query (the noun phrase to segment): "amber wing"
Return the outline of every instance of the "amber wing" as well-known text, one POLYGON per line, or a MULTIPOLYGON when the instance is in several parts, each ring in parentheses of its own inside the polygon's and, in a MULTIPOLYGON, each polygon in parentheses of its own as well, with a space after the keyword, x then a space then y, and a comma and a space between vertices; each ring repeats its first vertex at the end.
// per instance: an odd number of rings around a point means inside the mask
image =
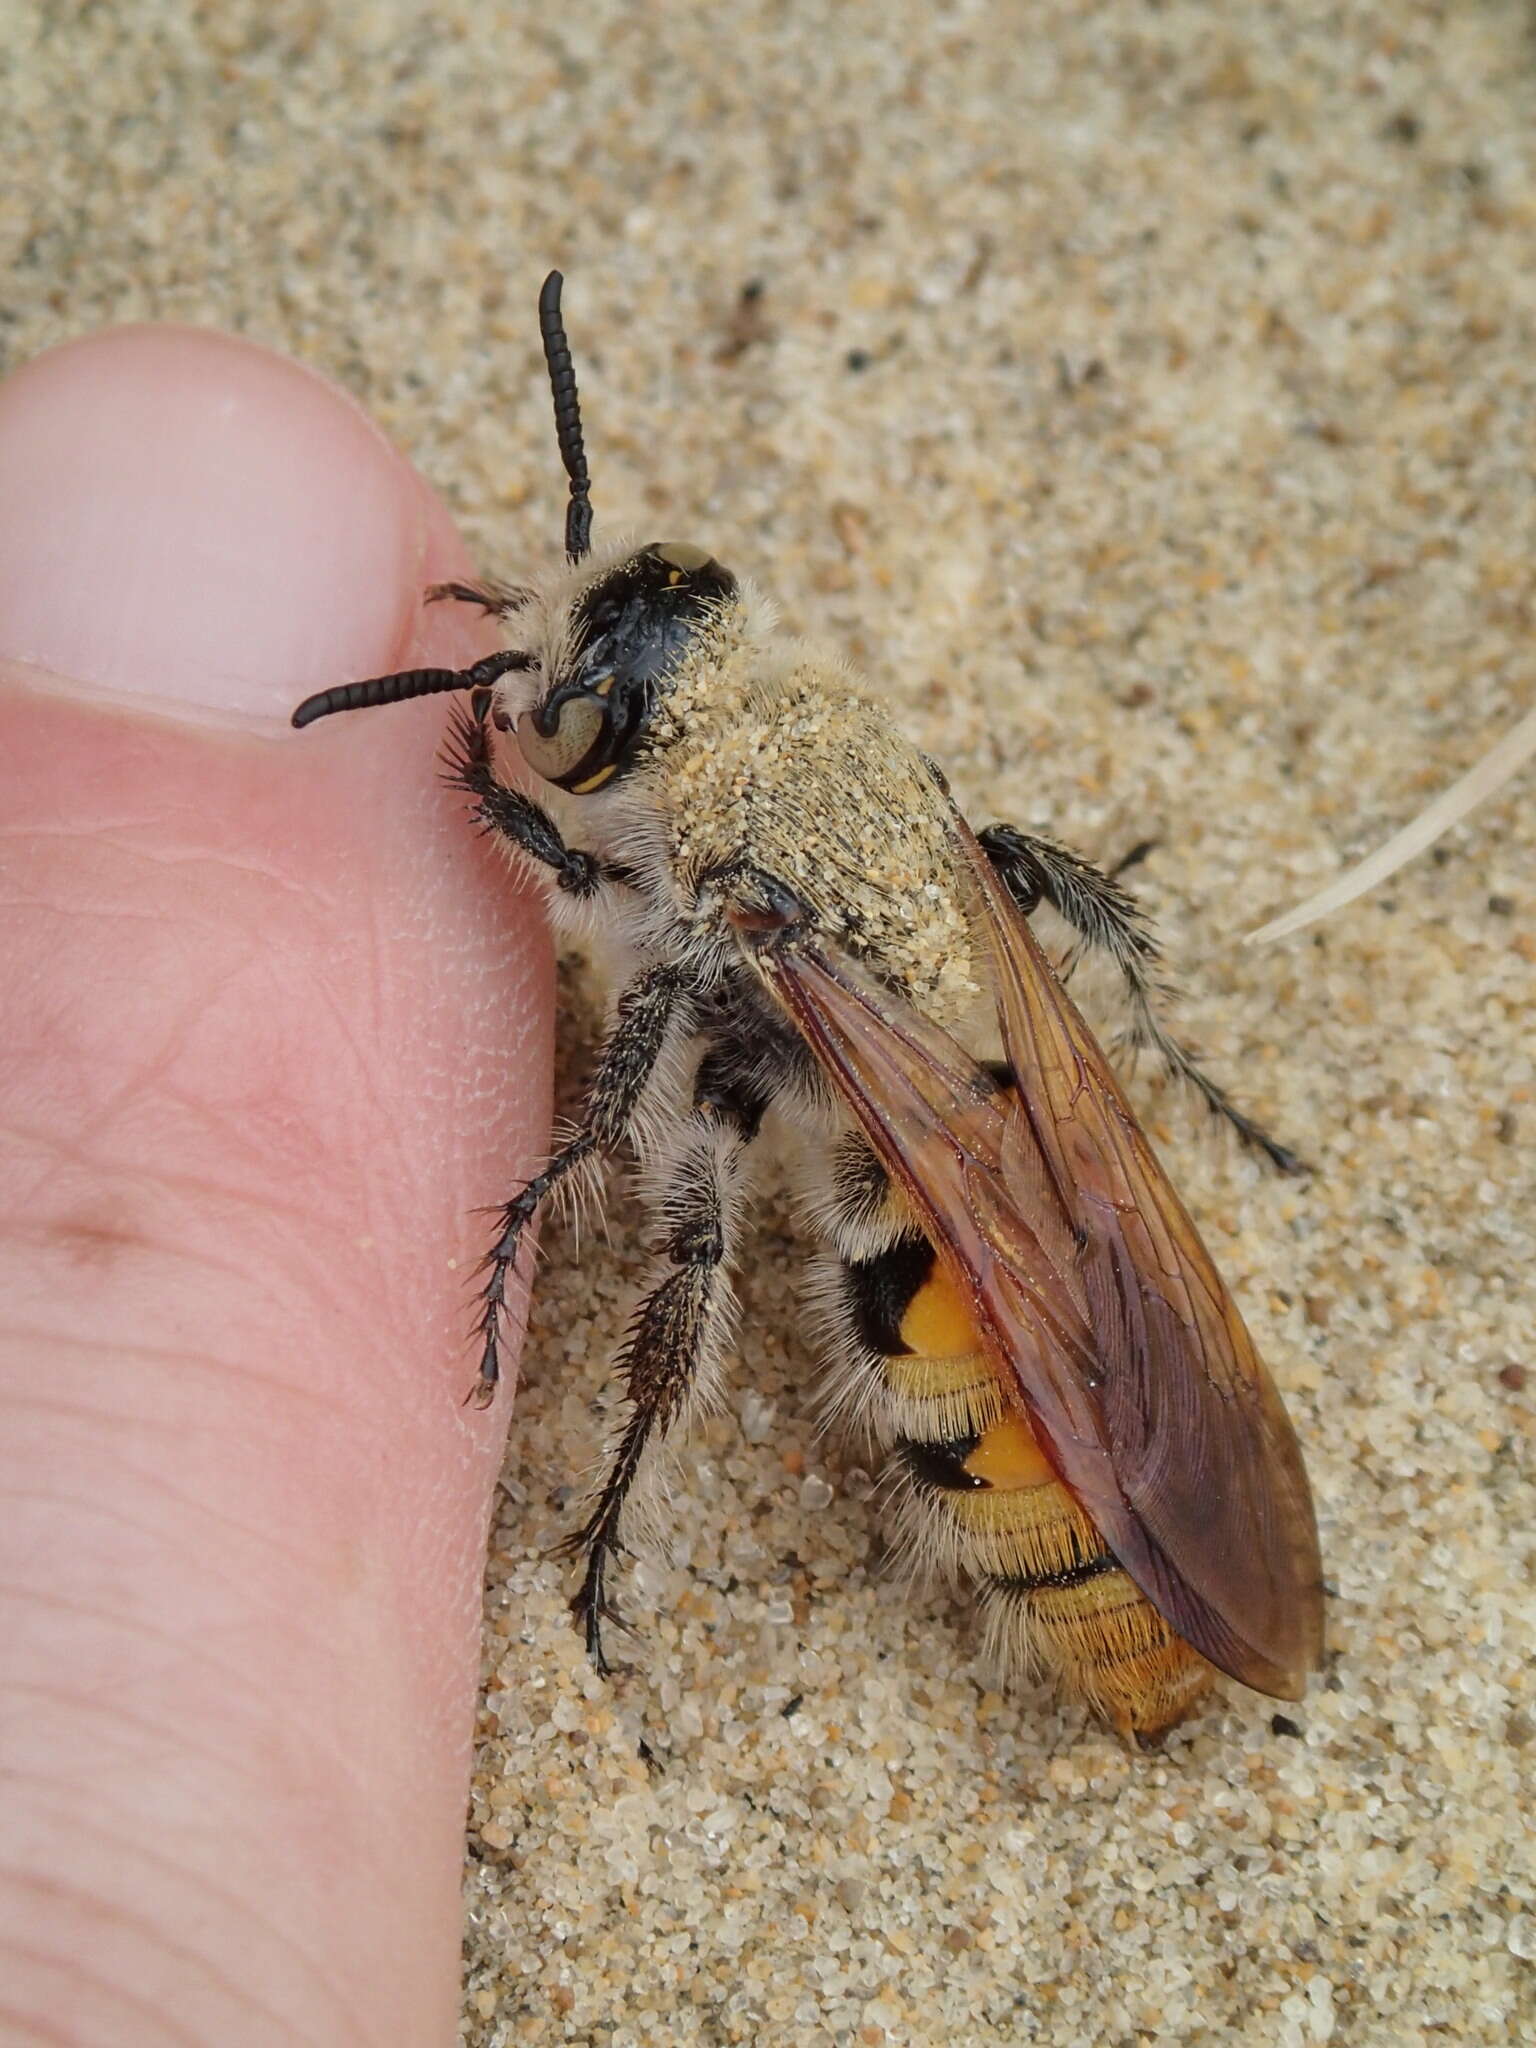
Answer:
POLYGON ((788 934, 761 952, 759 966, 913 1207, 971 1304, 984 1341, 1008 1375, 1051 1461, 1128 1573, 1181 1636, 1220 1670, 1270 1695, 1298 1698, 1322 1648, 1321 1574, 1311 1497, 1298 1446, 1277 1392, 1197 1231, 1159 1164, 1102 1052, 968 829, 955 819, 995 971, 1002 1044, 1018 1087, 1004 1093, 959 1042, 853 963, 788 934))

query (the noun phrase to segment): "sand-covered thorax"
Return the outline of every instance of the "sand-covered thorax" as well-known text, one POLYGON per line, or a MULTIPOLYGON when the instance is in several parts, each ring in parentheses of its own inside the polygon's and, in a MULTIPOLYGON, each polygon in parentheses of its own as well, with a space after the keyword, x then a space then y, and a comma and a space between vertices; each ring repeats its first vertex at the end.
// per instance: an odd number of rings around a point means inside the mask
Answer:
POLYGON ((779 638, 767 645, 742 631, 740 612, 727 612, 691 647, 658 706, 634 795, 654 807, 681 904, 694 898, 703 879, 745 863, 787 884, 829 938, 903 985, 932 1016, 954 1023, 971 1010, 979 992, 972 931, 964 908, 946 799, 926 762, 842 663, 798 641, 779 638))

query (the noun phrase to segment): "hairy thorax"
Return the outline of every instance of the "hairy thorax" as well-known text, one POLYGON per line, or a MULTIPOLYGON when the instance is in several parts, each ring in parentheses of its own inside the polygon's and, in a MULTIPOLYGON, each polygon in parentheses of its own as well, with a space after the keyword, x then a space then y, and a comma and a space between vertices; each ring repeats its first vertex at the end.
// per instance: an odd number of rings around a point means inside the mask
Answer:
POLYGON ((882 974, 898 980, 930 1015, 952 1023, 972 1008, 977 994, 973 936, 963 904, 946 801, 924 759, 840 666, 789 642, 769 650, 750 644, 704 646, 682 668, 657 714, 653 745, 643 772, 645 794, 667 839, 666 858, 680 912, 709 916, 715 879, 755 870, 786 885, 828 936, 882 974))

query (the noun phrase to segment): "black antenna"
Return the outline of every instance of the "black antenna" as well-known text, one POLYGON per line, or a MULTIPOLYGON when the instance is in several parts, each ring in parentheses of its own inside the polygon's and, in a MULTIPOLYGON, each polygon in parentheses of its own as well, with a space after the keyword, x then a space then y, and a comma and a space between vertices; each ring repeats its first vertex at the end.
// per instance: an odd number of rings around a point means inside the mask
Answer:
POLYGON ((544 281, 539 298, 539 324, 554 402, 555 421, 559 451, 570 482, 570 502, 567 508, 565 545, 568 559, 576 563, 590 551, 591 510, 589 473, 587 469, 575 377, 561 313, 562 274, 553 270, 544 281))
POLYGON ((461 671, 446 669, 422 669, 331 687, 305 699, 291 715, 291 725, 301 728, 332 713, 389 704, 431 694, 489 687, 505 673, 528 670, 534 666, 534 656, 520 650, 501 650, 461 671))

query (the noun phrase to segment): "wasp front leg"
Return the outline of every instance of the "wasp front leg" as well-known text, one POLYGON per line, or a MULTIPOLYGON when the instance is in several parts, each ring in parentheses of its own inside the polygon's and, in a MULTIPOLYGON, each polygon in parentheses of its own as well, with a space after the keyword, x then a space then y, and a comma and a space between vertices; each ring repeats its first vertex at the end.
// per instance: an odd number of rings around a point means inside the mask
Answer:
POLYGON ((489 1404, 499 1377, 500 1327, 508 1278, 515 1267, 525 1231, 547 1196, 588 1162, 614 1151, 630 1134, 638 1108, 670 1038, 685 1027, 691 1012, 688 977, 672 964, 660 964, 638 974, 623 988, 577 1132, 502 1210, 502 1228, 486 1262, 488 1276, 482 1290, 479 1328, 483 1343, 478 1379, 471 1396, 480 1407, 489 1404))
POLYGON ((1224 1089, 1205 1073, 1195 1055, 1166 1028, 1156 1007, 1169 993, 1158 977, 1162 954, 1141 906, 1118 881, 1058 842, 1000 824, 978 834, 979 841, 1020 910, 1028 917, 1043 901, 1056 911, 1088 947, 1107 953, 1119 971, 1131 1014, 1129 1043, 1152 1050, 1170 1075, 1195 1089, 1213 1113, 1225 1119, 1245 1144, 1262 1152, 1281 1173, 1295 1174, 1307 1171, 1299 1157, 1234 1104, 1224 1089))
POLYGON ((649 1448, 663 1440, 709 1387, 734 1306, 728 1271, 745 1195, 744 1155, 757 1128, 757 1107, 708 1088, 711 1062, 705 1061, 695 1108, 655 1176, 662 1271, 636 1312, 618 1363, 629 1406, 601 1486, 582 1528, 559 1547, 560 1554, 585 1558, 585 1572, 571 1605, 595 1668, 607 1676, 602 1624, 623 1625, 613 1605, 608 1581, 613 1555, 620 1546, 624 1510, 649 1448))
POLYGON ((591 852, 568 846, 553 818, 536 802, 498 777, 493 764, 488 722, 489 697, 483 695, 467 710, 455 711, 442 757, 445 779, 475 798, 474 820, 485 830, 551 874, 557 894, 589 905, 622 879, 618 871, 591 852))

